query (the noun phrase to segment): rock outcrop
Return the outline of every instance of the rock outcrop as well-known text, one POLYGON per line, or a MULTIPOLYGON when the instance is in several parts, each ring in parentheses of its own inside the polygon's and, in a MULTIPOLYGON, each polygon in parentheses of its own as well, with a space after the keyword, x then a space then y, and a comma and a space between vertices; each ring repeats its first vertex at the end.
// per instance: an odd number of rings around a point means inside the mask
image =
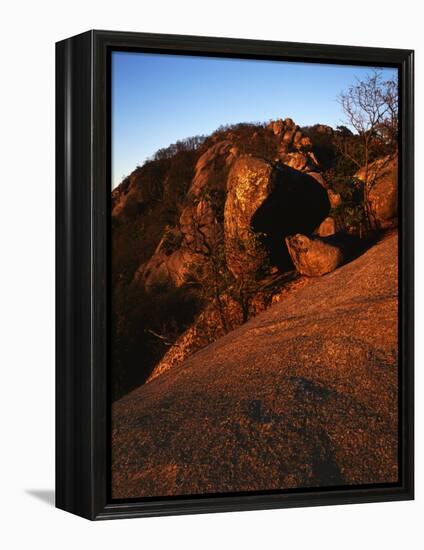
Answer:
MULTIPOLYGON (((354 235, 358 228, 351 224, 343 203, 348 194, 340 195, 331 188, 330 180, 337 169, 333 130, 323 124, 300 129, 291 118, 272 121, 267 125, 246 123, 220 129, 207 138, 199 137, 179 142, 157 152, 152 160, 137 168, 112 192, 112 296, 114 316, 113 325, 119 382, 113 399, 144 382, 157 367, 181 364, 190 354, 213 341, 227 331, 226 323, 231 330, 260 311, 276 298, 274 290, 260 291, 270 277, 278 281, 280 296, 287 287, 287 276, 302 279, 327 273, 350 259, 336 242, 341 232, 350 232, 354 235), (302 243, 293 236, 302 235, 302 243), (216 312, 230 304, 228 310, 216 312)), ((397 159, 380 159, 375 165, 378 176, 369 195, 370 207, 379 229, 395 227, 397 218, 397 159)))
MULTIPOLYGON (((267 251, 272 264, 287 270, 290 264, 287 252, 281 244, 285 236, 298 232, 311 233, 327 215, 330 207, 327 192, 310 176, 280 163, 275 164, 254 157, 246 156, 238 159, 234 164, 228 177, 228 189, 224 214, 224 225, 226 254, 228 267, 236 277, 247 270, 256 270, 253 254, 245 254, 254 235, 261 235, 260 241, 252 244, 267 251)), ((259 251, 257 257, 261 259, 259 251)))
POLYGON ((226 191, 226 178, 229 168, 239 153, 237 147, 233 145, 231 141, 227 140, 222 140, 207 149, 199 158, 195 167, 195 173, 189 191, 189 195, 200 198, 205 191, 209 193, 213 191, 226 191))
POLYGON ((209 250, 222 241, 223 235, 222 213, 227 184, 228 172, 238 153, 237 149, 228 139, 216 143, 207 149, 198 159, 195 165, 193 178, 187 192, 188 199, 183 207, 177 223, 174 227, 167 226, 164 230, 163 236, 150 259, 139 266, 134 276, 133 283, 137 285, 142 285, 148 291, 173 285, 179 287, 204 276, 205 272, 205 256, 209 250))
POLYGON ((146 186, 140 185, 138 178, 139 173, 136 169, 126 180, 123 185, 113 191, 112 196, 112 221, 121 224, 133 220, 139 213, 151 200, 154 194, 153 190, 147 184, 146 186))
POLYGON ((377 244, 360 257, 323 278, 310 280, 308 285, 288 294, 269 309, 191 357, 177 369, 170 369, 113 404, 112 414, 112 497, 121 498, 232 492, 383 483, 395 483, 398 479, 398 340, 397 235, 393 234, 377 244))
POLYGON ((320 183, 325 181, 319 171, 319 164, 313 152, 313 144, 309 136, 305 135, 299 126, 295 124, 291 118, 286 118, 285 120, 279 119, 275 121, 271 121, 268 126, 279 139, 278 159, 288 166, 297 170, 307 172, 312 172, 320 183))
MULTIPOLYGON (((235 277, 248 270, 255 272, 266 263, 284 271, 291 268, 290 257, 281 243, 285 236, 298 232, 312 233, 328 214, 333 199, 314 155, 312 140, 290 119, 272 121, 268 126, 279 145, 279 158, 277 162, 242 154, 233 141, 234 135, 230 130, 224 139, 215 139, 197 158, 185 198, 181 203, 178 223, 166 225, 153 253, 137 267, 133 277, 133 285, 143 287, 147 291, 173 286, 180 287, 196 280, 196 274, 205 275, 205 256, 225 239, 226 256, 230 270, 235 277), (321 189, 328 193, 327 198, 321 189)), ((112 217, 115 224, 124 224, 140 217, 148 209, 153 209, 167 194, 172 194, 173 176, 164 170, 162 192, 155 178, 146 183, 142 177, 143 169, 136 169, 112 195, 112 217)))
POLYGON ((223 239, 223 232, 222 223, 218 222, 215 211, 210 201, 206 200, 196 200, 183 209, 177 227, 166 227, 163 236, 151 258, 140 266, 134 275, 134 285, 142 284, 147 291, 173 285, 179 287, 202 278, 205 274, 205 260, 207 256, 223 239))
POLYGON ((186 246, 182 246, 184 235, 175 228, 167 228, 154 253, 149 260, 141 265, 134 275, 133 284, 143 286, 147 292, 158 291, 172 285, 178 288, 191 281, 195 280, 198 275, 197 271, 202 264, 203 259, 201 254, 186 246))
POLYGON ((208 200, 202 199, 193 202, 185 207, 181 214, 179 221, 179 228, 183 238, 182 245, 188 248, 194 252, 203 253, 207 253, 209 249, 222 239, 222 227, 218 222, 213 204, 208 200))
POLYGON ((246 156, 240 158, 233 166, 228 179, 228 191, 225 204, 224 215, 224 227, 226 260, 228 267, 235 277, 239 277, 248 272, 256 273, 263 263, 265 250, 263 244, 256 238, 253 229, 253 218, 257 211, 271 195, 275 187, 275 171, 272 163, 255 157, 246 156))
MULTIPOLYGON (((370 188, 368 200, 374 223, 378 228, 385 229, 397 227, 397 222, 398 212, 397 208, 398 204, 398 157, 387 157, 377 160, 369 166, 368 183, 370 188)), ((364 181, 366 177, 364 167, 356 173, 356 177, 364 181)))

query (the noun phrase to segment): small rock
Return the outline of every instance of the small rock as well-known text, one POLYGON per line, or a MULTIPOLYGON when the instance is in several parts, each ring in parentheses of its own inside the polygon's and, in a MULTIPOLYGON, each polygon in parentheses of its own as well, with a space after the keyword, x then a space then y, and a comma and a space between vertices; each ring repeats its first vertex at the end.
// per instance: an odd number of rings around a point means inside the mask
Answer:
POLYGON ((295 267, 298 272, 309 277, 316 277, 321 276, 334 270, 342 264, 343 260, 343 254, 339 247, 329 243, 318 237, 310 237, 301 234, 297 234, 292 236, 286 237, 285 241, 292 260, 295 267))
POLYGON ((330 236, 335 234, 336 232, 336 224, 334 218, 330 217, 327 217, 320 225, 316 232, 316 234, 322 237, 330 236))

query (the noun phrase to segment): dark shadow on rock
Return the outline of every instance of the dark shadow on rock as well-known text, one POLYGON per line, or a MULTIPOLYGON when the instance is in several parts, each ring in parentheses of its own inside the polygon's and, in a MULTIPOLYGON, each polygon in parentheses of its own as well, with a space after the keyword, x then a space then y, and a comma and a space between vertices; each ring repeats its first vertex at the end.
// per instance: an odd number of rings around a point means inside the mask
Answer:
POLYGON ((52 489, 26 489, 25 492, 29 495, 49 505, 54 507, 55 505, 55 491, 52 489))
POLYGON ((317 442, 314 448, 312 458, 312 472, 317 486, 326 486, 343 485, 345 482, 341 471, 337 463, 329 437, 323 430, 318 430, 319 434, 317 438, 317 442))
POLYGON ((310 458, 313 478, 315 486, 325 486, 344 485, 344 480, 343 475, 337 461, 331 440, 326 430, 321 427, 317 421, 320 418, 322 407, 326 406, 328 401, 337 396, 337 392, 321 384, 319 384, 303 376, 290 376, 286 378, 294 385, 294 396, 298 403, 301 403, 304 419, 309 418, 309 422, 304 424, 302 431, 304 439, 312 443, 312 453, 310 458))
POLYGON ((271 422, 272 418, 270 414, 264 409, 262 401, 258 399, 256 399, 249 402, 248 407, 248 417, 255 422, 267 424, 271 422))
POLYGON ((293 269, 293 265, 285 243, 285 237, 296 233, 311 234, 328 215, 330 208, 327 192, 315 179, 308 175, 285 165, 278 165, 274 171, 275 185, 273 191, 256 212, 252 221, 252 228, 254 232, 264 234, 264 244, 269 252, 271 264, 276 266, 283 272, 293 269))
POLYGON ((340 232, 333 235, 324 237, 319 237, 319 239, 326 243, 340 248, 343 253, 344 260, 343 264, 347 264, 356 259, 377 243, 380 239, 380 235, 374 235, 364 239, 362 239, 357 236, 341 232, 340 232))

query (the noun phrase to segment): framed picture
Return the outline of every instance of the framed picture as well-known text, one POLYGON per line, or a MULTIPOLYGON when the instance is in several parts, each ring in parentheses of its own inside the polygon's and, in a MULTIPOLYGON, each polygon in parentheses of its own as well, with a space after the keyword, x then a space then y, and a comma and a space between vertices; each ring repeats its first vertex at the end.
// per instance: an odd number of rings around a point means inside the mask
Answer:
POLYGON ((413 499, 413 51, 403 50, 200 37, 91 31, 57 43, 56 137, 57 255, 57 507, 90 519, 99 519, 413 499))

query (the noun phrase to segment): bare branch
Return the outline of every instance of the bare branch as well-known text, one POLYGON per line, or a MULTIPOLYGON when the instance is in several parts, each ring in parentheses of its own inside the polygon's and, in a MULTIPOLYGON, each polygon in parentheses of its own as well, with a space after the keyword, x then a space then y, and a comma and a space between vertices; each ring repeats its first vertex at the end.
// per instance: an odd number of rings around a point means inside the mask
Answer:
POLYGON ((178 348, 178 344, 176 342, 172 342, 170 341, 164 336, 156 332, 151 329, 146 329, 146 332, 148 332, 157 338, 161 340, 164 344, 165 345, 170 347, 173 346, 177 346, 178 348))

